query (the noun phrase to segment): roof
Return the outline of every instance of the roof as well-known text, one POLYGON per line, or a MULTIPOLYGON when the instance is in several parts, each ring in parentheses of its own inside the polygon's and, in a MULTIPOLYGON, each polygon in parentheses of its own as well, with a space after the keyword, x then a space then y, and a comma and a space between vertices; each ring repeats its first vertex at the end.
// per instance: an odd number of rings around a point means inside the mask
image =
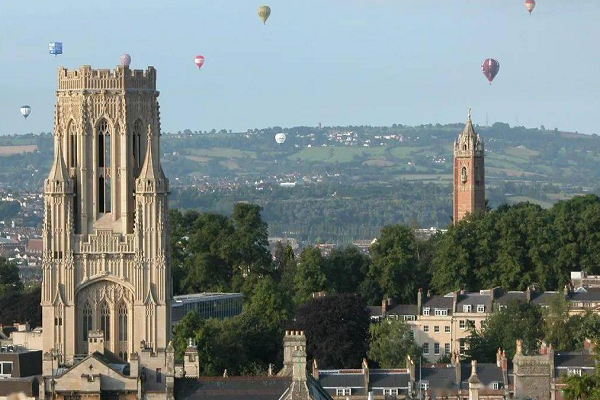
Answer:
POLYGON ((565 368, 569 367, 573 368, 576 367, 583 368, 587 367, 594 368, 596 364, 594 355, 589 353, 581 352, 566 352, 562 353, 555 353, 554 360, 555 364, 555 368, 565 368))
POLYGON ((423 303, 423 307, 428 307, 432 309, 438 308, 439 309, 447 309, 451 312, 453 305, 453 297, 442 296, 436 295, 425 299, 423 303))
POLYGON ((177 399, 188 400, 209 400, 213 399, 228 400, 279 400, 289 388, 292 382, 291 377, 241 377, 217 378, 203 377, 198 379, 186 378, 176 380, 175 389, 177 399))
POLYGON ((382 307, 380 306, 367 306, 367 308, 371 317, 378 317, 383 315, 382 312, 382 307))
POLYGON ((600 288, 588 288, 584 291, 570 292, 569 295, 569 299, 573 301, 600 301, 600 288))
MULTIPOLYGON (((504 381, 501 367, 498 367, 496 363, 477 363, 477 377, 481 383, 487 386, 491 385, 494 382, 502 382, 504 381)), ((472 368, 470 364, 461 364, 461 375, 463 388, 464 387, 468 388, 468 381, 470 377, 472 368)), ((510 370, 509 372, 509 381, 510 379, 510 370)))
POLYGON ((55 149, 55 155, 53 164, 49 174, 48 180, 62 182, 68 180, 68 173, 62 154, 62 146, 59 142, 55 149))
POLYGON ((457 312, 462 312, 463 308, 463 305, 471 305, 471 311, 476 313, 476 305, 485 305, 487 311, 491 311, 492 299, 491 295, 483 295, 479 293, 466 293, 464 294, 459 294, 457 301, 457 312))
POLYGON ((371 387, 396 388, 409 387, 410 374, 407 372, 383 371, 379 371, 375 370, 370 372, 369 379, 371 387))
POLYGON ((531 303, 536 304, 542 306, 548 305, 553 297, 559 292, 553 291, 547 291, 545 292, 532 292, 531 295, 531 303))
POLYGON ((29 239, 26 248, 27 251, 31 251, 42 252, 43 250, 43 240, 41 239, 29 239))
MULTIPOLYGON (((194 294, 191 294, 175 296, 173 297, 174 303, 194 303, 208 301, 228 299, 239 298, 243 298, 243 295, 240 293, 198 293, 194 294)), ((177 304, 172 304, 175 306, 177 304)))
POLYGON ((505 305, 511 302, 512 301, 520 301, 525 302, 526 300, 526 296, 525 292, 521 291, 510 291, 505 293, 504 293, 499 296, 495 299, 495 302, 499 304, 505 305))
POLYGON ((446 389, 457 388, 455 368, 453 367, 430 367, 426 368, 422 368, 420 372, 421 376, 421 381, 428 381, 430 389, 446 389))
POLYGON ((399 315, 418 315, 418 309, 417 305, 405 305, 401 304, 394 307, 389 310, 388 309, 388 314, 399 315))

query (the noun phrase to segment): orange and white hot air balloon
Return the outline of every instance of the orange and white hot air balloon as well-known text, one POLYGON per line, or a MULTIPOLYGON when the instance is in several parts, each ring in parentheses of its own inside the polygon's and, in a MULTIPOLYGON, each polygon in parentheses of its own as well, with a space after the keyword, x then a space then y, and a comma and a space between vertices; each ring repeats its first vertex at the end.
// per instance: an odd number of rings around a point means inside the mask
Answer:
POLYGON ((526 9, 529 13, 531 16, 531 14, 534 9, 536 5, 536 4, 535 0, 525 0, 524 5, 526 9))
POLYGON ((205 61, 205 60, 204 56, 200 55, 197 55, 194 60, 196 65, 199 68, 197 69, 201 69, 205 61))

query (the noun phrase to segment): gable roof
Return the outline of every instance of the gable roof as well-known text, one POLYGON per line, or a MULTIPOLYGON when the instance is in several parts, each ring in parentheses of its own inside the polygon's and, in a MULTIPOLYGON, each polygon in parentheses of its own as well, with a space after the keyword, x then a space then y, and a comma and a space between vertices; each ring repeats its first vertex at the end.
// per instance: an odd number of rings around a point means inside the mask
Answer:
POLYGON ((226 378, 214 377, 203 377, 198 379, 188 378, 177 379, 175 385, 176 399, 187 400, 279 400, 288 390, 292 382, 291 377, 230 377, 226 378))

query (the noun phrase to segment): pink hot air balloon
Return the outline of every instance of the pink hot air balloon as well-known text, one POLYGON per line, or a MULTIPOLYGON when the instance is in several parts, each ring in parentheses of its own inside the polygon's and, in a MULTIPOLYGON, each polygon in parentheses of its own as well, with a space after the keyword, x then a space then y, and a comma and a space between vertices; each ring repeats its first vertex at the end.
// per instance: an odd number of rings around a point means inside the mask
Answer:
POLYGON ((195 58, 195 63, 199 69, 201 69, 205 61, 205 60, 204 56, 200 55, 197 55, 195 58))
POLYGON ((131 63, 131 56, 128 54, 122 54, 120 58, 120 62, 122 66, 129 67, 131 63))
POLYGON ((490 86, 492 82, 498 73, 500 68, 500 65, 498 61, 494 59, 489 58, 489 59, 484 60, 481 66, 483 74, 488 80, 490 84, 490 86))
POLYGON ((536 4, 535 0, 526 0, 524 4, 526 9, 529 13, 531 16, 531 14, 534 9, 536 5, 536 4))

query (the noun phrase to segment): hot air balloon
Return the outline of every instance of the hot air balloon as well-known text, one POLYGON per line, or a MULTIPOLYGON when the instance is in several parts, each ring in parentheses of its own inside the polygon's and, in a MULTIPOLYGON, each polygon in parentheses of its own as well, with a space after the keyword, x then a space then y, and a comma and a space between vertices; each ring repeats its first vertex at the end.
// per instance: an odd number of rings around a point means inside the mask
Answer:
POLYGON ((282 145, 284 142, 285 144, 286 138, 287 138, 285 133, 281 132, 283 133, 277 133, 275 136, 275 141, 280 145, 282 145))
POLYGON ((201 69, 205 61, 205 58, 201 55, 197 55, 195 58, 195 63, 199 69, 201 69))
POLYGON ((120 58, 120 64, 125 67, 129 67, 131 63, 131 56, 128 54, 122 54, 120 58))
POLYGON ((31 111, 31 107, 27 105, 23 105, 22 107, 21 105, 20 111, 22 115, 25 119, 30 115, 31 111))
POLYGON ((271 10, 269 6, 265 5, 261 5, 258 9, 258 14, 263 23, 264 24, 265 24, 271 13, 271 10))
POLYGON ((534 9, 536 5, 536 4, 535 0, 525 0, 524 5, 526 9, 529 13, 531 16, 531 14, 534 9))
POLYGON ((500 68, 500 65, 498 61, 494 59, 489 58, 489 59, 484 60, 481 66, 483 74, 488 80, 490 84, 490 86, 492 82, 498 73, 500 68))
POLYGON ((49 53, 54 55, 56 56, 62 54, 62 42, 50 42, 49 45, 49 53))

